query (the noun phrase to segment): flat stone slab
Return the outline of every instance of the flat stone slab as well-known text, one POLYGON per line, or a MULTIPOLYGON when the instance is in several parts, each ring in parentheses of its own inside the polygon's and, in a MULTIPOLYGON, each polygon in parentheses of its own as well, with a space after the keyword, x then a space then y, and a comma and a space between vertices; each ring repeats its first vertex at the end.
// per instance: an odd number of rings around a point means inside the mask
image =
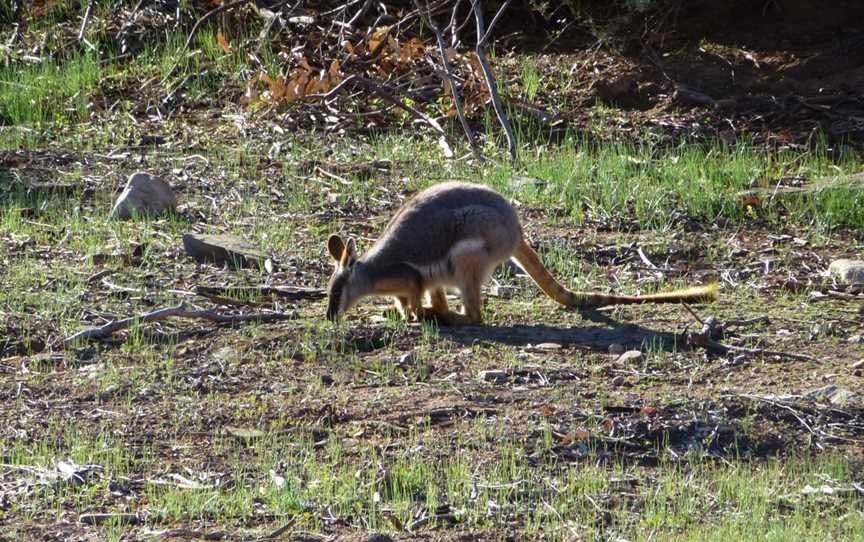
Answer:
POLYGON ((864 283, 864 260, 839 259, 832 262, 829 266, 828 271, 830 275, 843 284, 859 284, 864 283))
POLYGON ((231 267, 238 268, 256 266, 263 269, 267 264, 268 256, 256 246, 241 238, 227 234, 204 235, 194 234, 184 234, 182 239, 186 253, 200 263, 213 263, 219 265, 226 264, 231 267))

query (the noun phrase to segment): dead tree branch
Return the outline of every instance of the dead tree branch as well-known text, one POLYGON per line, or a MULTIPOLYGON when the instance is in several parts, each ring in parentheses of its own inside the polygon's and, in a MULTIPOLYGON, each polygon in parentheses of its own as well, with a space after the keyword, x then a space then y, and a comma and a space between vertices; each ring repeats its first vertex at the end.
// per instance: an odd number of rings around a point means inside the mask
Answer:
POLYGON ((226 315, 220 314, 210 310, 189 310, 186 305, 181 303, 180 305, 165 308, 124 319, 111 321, 103 325, 82 330, 64 339, 63 344, 68 347, 83 341, 108 337, 115 332, 128 328, 136 323, 140 323, 158 321, 173 317, 204 319, 210 321, 222 324, 233 324, 251 321, 263 322, 279 320, 293 319, 297 317, 297 313, 287 313, 273 312, 252 314, 226 315))
POLYGON ((473 0, 472 5, 476 24, 477 42, 475 50, 478 58, 496 115, 506 135, 511 162, 514 164, 518 161, 516 139, 500 98, 496 82, 485 53, 485 45, 495 24, 499 19, 504 10, 508 7, 510 0, 506 0, 493 18, 492 23, 488 28, 485 27, 481 4, 480 0, 473 0))
POLYGON ((84 37, 92 15, 94 1, 90 0, 87 5, 80 29, 77 37, 78 43, 84 42, 84 37))
MULTIPOLYGON (((445 80, 448 82, 457 115, 474 156, 480 162, 484 162, 485 160, 476 144, 473 132, 465 116, 460 95, 457 86, 456 79, 447 57, 446 47, 442 33, 438 27, 434 22, 429 4, 427 0, 426 5, 426 12, 424 16, 420 0, 415 0, 415 4, 423 19, 427 25, 435 34, 442 65, 444 69, 445 80)), ((460 2, 457 2, 453 12, 458 8, 460 2)))
MULTIPOLYGON (((747 355, 757 355, 783 357, 802 361, 817 362, 818 360, 810 356, 787 352, 783 352, 757 348, 748 348, 724 344, 717 341, 712 338, 716 332, 718 327, 718 323, 715 317, 709 317, 703 325, 702 329, 698 332, 689 333, 687 340, 688 344, 704 348, 713 352, 722 354, 729 353, 737 353, 747 355)), ((754 319, 754 323, 758 320, 754 319)))

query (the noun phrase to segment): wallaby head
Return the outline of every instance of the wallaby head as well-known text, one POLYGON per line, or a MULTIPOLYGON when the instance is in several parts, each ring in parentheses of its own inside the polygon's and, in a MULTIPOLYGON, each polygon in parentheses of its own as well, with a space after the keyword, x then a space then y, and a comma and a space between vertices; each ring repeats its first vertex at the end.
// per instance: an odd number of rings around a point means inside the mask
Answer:
POLYGON ((335 268, 328 285, 328 301, 327 318, 332 321, 337 319, 354 305, 365 295, 369 292, 369 281, 357 256, 355 240, 351 237, 345 242, 336 234, 330 236, 327 242, 327 249, 334 262, 335 268))

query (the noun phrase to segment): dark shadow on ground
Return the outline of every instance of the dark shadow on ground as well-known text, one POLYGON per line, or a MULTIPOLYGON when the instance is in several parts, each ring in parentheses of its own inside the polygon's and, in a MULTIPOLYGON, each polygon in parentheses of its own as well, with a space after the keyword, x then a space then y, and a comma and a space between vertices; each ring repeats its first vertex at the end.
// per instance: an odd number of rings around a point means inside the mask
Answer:
POLYGON ((609 346, 615 343, 621 344, 626 349, 640 349, 647 345, 668 352, 686 350, 686 342, 680 333, 655 330, 631 323, 621 323, 597 311, 585 311, 580 314, 585 319, 603 325, 590 325, 571 327, 559 327, 541 324, 503 326, 481 325, 473 326, 439 327, 439 336, 463 344, 473 344, 477 342, 492 342, 518 346, 534 345, 546 342, 560 344, 564 346, 578 346, 601 352, 608 352, 609 346))

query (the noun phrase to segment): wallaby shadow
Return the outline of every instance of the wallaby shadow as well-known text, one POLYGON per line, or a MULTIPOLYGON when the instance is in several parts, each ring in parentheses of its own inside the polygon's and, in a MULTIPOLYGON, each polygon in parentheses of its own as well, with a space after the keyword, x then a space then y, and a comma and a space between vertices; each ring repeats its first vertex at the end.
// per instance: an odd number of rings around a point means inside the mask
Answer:
POLYGON ((631 323, 621 323, 598 311, 580 311, 581 318, 606 325, 590 325, 575 327, 558 327, 542 324, 502 326, 483 325, 439 327, 439 336, 461 344, 469 345, 478 342, 490 342, 518 346, 534 345, 546 342, 559 344, 563 346, 576 346, 606 353, 611 344, 620 344, 626 349, 644 349, 648 347, 655 351, 659 350, 669 352, 687 349, 687 343, 682 333, 655 330, 631 323))

